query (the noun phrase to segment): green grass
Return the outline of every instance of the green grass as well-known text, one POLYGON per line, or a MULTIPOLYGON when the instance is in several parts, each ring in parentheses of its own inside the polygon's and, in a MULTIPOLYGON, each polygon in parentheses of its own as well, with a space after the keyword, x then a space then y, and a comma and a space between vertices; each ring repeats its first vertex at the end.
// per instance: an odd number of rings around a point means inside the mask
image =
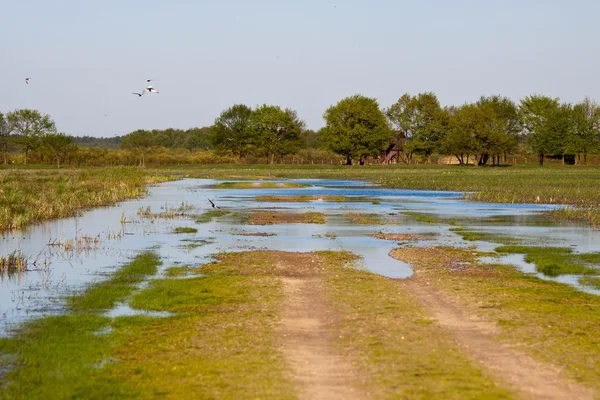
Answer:
POLYGON ((427 214, 416 212, 402 212, 403 215, 406 215, 412 217, 417 221, 420 222, 436 224, 440 224, 445 223, 442 219, 429 214, 427 214))
POLYGON ((385 223, 378 214, 356 213, 346 213, 342 215, 349 219, 353 224, 364 225, 381 225, 385 223))
POLYGON ((144 253, 137 256, 133 261, 116 271, 109 280, 92 285, 82 295, 73 295, 67 299, 67 304, 72 310, 81 312, 102 311, 109 310, 117 303, 127 298, 146 277, 153 275, 157 272, 157 267, 160 263, 158 256, 154 253, 144 253))
POLYGON ((179 266, 175 267, 171 267, 169 268, 165 271, 165 275, 172 278, 179 277, 183 277, 188 275, 192 272, 190 267, 188 266, 179 266))
POLYGON ((600 277, 598 277, 584 276, 579 279, 579 283, 583 286, 594 289, 599 290, 600 290, 600 277))
POLYGON ((522 240, 518 238, 506 236, 490 233, 484 232, 466 231, 462 228, 453 228, 449 230, 454 232, 461 236, 464 240, 471 241, 484 241, 503 244, 510 245, 516 245, 522 242, 522 240))
POLYGON ((535 263, 537 271, 548 276, 555 276, 571 274, 580 275, 593 275, 600 274, 600 253, 587 253, 579 254, 573 253, 570 248, 545 247, 513 246, 503 246, 496 248, 496 252, 525 254, 525 262, 535 263))
POLYGON ((197 233, 198 231, 198 229, 190 227, 178 227, 174 229, 173 233, 178 234, 188 234, 197 233))
MULTIPOLYGON (((277 319, 280 285, 274 277, 241 276, 227 272, 222 266, 238 264, 237 256, 232 256, 212 265, 212 275, 188 279, 170 279, 156 281, 133 297, 134 305, 142 308, 177 312, 175 316, 160 318, 139 316, 110 319, 86 311, 57 317, 49 317, 26 324, 14 338, 0 339, 0 354, 15 356, 16 367, 0 378, 0 399, 30 399, 34 398, 71 399, 75 398, 104 399, 202 398, 277 399, 296 398, 295 389, 286 379, 288 367, 284 362, 273 334, 277 319)), ((263 258, 250 255, 244 259, 247 268, 264 262, 263 258)), ((1 357, 0 370, 8 361, 10 357, 1 357)))
MULTIPOLYGON (((442 290, 458 307, 483 320, 496 323, 499 329, 498 340, 512 344, 536 358, 565 371, 566 376, 600 391, 600 297, 581 292, 572 286, 538 278, 521 272, 512 266, 480 264, 475 261, 477 255, 463 249, 441 248, 432 249, 414 248, 410 249, 400 249, 401 259, 415 266, 415 273, 422 279, 442 290), (443 268, 444 265, 451 265, 459 261, 460 269, 443 268)), ((563 250, 557 250, 565 254, 570 254, 563 250)))
POLYGON ((146 184, 163 181, 169 179, 163 176, 149 176, 146 171, 138 168, 117 167, 119 168, 45 170, 0 170, 0 230, 20 228, 47 220, 74 216, 77 212, 95 207, 110 205, 126 199, 140 197, 146 194, 146 184))
POLYGON ((200 224, 212 222, 215 218, 218 218, 226 215, 231 213, 229 211, 221 210, 210 210, 200 215, 195 217, 195 222, 200 224))
POLYGON ((341 315, 336 327, 339 331, 341 347, 344 353, 354 355, 363 374, 369 378, 365 389, 375 398, 456 399, 503 399, 511 397, 507 390, 497 385, 461 351, 454 339, 446 334, 398 282, 363 270, 348 267, 348 263, 356 258, 347 253, 319 252, 325 259, 324 275, 331 302, 341 315))

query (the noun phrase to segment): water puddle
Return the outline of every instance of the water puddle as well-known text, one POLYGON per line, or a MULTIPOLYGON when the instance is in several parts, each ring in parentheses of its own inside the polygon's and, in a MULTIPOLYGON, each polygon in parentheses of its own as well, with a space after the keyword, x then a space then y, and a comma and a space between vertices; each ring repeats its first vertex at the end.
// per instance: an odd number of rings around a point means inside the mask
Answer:
MULTIPOLYGON (((159 253, 163 264, 157 277, 163 278, 167 269, 174 266, 198 266, 210 261, 214 253, 256 250, 260 249, 305 252, 323 250, 347 250, 362 257, 362 266, 371 271, 391 278, 405 278, 413 274, 410 266, 389 257, 389 251, 400 246, 448 246, 471 247, 481 251, 491 251, 500 244, 483 241, 466 241, 451 229, 459 226, 463 229, 519 238, 526 244, 570 247, 576 252, 600 252, 600 233, 588 227, 548 220, 542 212, 559 206, 528 204, 492 204, 465 201, 461 193, 380 188, 361 181, 327 180, 290 180, 310 186, 298 188, 279 188, 214 189, 215 180, 187 179, 151 187, 146 198, 122 203, 116 206, 91 210, 78 217, 48 222, 17 232, 6 233, 0 241, 0 255, 17 251, 37 261, 35 271, 0 277, 0 335, 5 335, 17 324, 29 318, 64 312, 64 297, 101 280, 142 250, 153 249, 159 253), (245 225, 243 215, 254 211, 280 211, 290 213, 317 212, 328 216, 324 224, 245 225), (258 196, 316 196, 315 200, 304 202, 257 202, 258 196), (196 223, 194 217, 212 210, 209 197, 219 208, 231 212, 206 223, 196 223), (348 214, 376 214, 383 224, 355 224, 348 218, 348 214), (379 239, 373 236, 380 233, 386 235, 425 237, 432 240, 416 241, 399 241, 379 239), (345 201, 318 201, 319 196, 343 196, 345 201), (196 228, 195 232, 172 234, 176 228, 196 228), (416 214, 429 217, 428 222, 417 219, 416 214)), ((513 264, 527 272, 536 274, 535 267, 525 262, 522 255, 506 255, 489 261, 513 264)), ((132 309, 125 302, 105 315, 111 316, 132 315, 166 316, 132 309)), ((559 277, 554 279, 579 287, 576 277, 559 277)))

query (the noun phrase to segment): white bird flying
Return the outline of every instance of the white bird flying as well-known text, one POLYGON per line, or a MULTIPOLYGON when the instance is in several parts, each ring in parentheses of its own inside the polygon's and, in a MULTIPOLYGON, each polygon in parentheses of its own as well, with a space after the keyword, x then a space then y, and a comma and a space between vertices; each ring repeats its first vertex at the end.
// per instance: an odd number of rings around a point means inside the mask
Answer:
POLYGON ((150 93, 157 93, 157 94, 160 92, 151 86, 149 86, 145 89, 144 89, 143 93, 147 92, 150 93))
POLYGON ((132 92, 132 94, 137 95, 140 97, 144 94, 142 93, 132 92))

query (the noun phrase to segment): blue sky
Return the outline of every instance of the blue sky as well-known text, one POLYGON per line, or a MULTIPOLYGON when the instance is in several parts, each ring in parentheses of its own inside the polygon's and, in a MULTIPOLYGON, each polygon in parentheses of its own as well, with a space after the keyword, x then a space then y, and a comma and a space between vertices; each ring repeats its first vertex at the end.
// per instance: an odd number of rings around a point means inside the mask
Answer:
POLYGON ((499 1, 307 0, 303 1, 271 0, 78 1, 6 0, 1 6, 0 113, 19 108, 34 108, 51 115, 60 131, 73 135, 109 136, 122 135, 137 129, 184 128, 210 125, 221 111, 238 102, 253 106, 266 103, 295 109, 313 130, 322 126, 324 110, 344 97, 357 93, 377 98, 382 108, 391 105, 404 93, 435 92, 443 105, 476 101, 481 95, 501 94, 516 100, 533 93, 545 94, 575 103, 587 96, 600 102, 600 23, 600 2, 589 0, 509 0, 499 1), (139 98, 130 93, 144 89, 148 77, 160 94, 139 98), (32 77, 29 86, 23 80, 28 76, 32 77))

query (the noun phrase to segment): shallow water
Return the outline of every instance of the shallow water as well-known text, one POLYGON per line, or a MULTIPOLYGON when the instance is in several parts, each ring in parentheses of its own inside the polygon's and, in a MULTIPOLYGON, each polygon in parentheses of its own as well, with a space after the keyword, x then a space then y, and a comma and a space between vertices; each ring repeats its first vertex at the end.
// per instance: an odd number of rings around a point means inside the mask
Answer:
MULTIPOLYGON (((37 270, 11 276, 2 275, 0 282, 0 335, 5 334, 18 323, 32 317, 64 311, 64 297, 101 280, 140 251, 152 248, 159 253, 163 263, 158 276, 173 265, 199 265, 209 261, 212 253, 263 249, 305 252, 319 250, 346 250, 362 256, 362 267, 376 273, 393 278, 405 278, 412 274, 410 266, 388 256, 389 252, 400 245, 396 242, 376 239, 371 236, 378 232, 433 236, 435 240, 401 245, 474 247, 482 251, 490 251, 500 245, 486 242, 467 242, 450 230, 453 226, 446 223, 421 223, 402 212, 418 212, 446 220, 458 221, 466 229, 519 237, 527 244, 571 247, 577 252, 600 252, 600 233, 586 226, 550 221, 540 213, 559 206, 528 204, 494 204, 464 201, 461 193, 449 192, 385 189, 359 181, 321 180, 293 180, 311 187, 292 189, 213 189, 214 180, 188 179, 161 184, 150 188, 146 198, 86 212, 77 218, 52 221, 17 232, 6 233, 0 241, 0 254, 5 255, 17 249, 36 262, 37 270), (326 225, 296 224, 265 226, 242 225, 236 216, 229 215, 207 224, 196 224, 191 216, 176 218, 146 218, 136 215, 139 209, 149 207, 154 214, 183 204, 195 207, 189 214, 200 214, 210 209, 209 198, 224 209, 235 212, 276 209, 291 212, 317 211, 328 215, 326 225), (346 196, 348 201, 337 203, 317 200, 306 203, 273 203, 257 202, 255 197, 263 195, 295 195, 346 196), (377 214, 386 221, 387 225, 354 225, 342 214, 351 212, 377 214), (66 251, 63 246, 47 244, 67 241, 87 236, 99 238, 97 246, 66 251), (192 234, 172 234, 175 227, 195 227, 199 232, 192 234), (183 240, 208 240, 200 246, 190 249, 183 240), (277 236, 239 236, 240 233, 269 233, 277 236), (122 216, 126 216, 126 224, 121 223, 122 216)), ((500 261, 517 265, 526 272, 535 273, 535 267, 524 262, 522 255, 508 255, 500 261)), ((141 313, 124 304, 106 314, 113 316, 141 313)), ((552 279, 577 286, 577 277, 561 277, 552 279)))

